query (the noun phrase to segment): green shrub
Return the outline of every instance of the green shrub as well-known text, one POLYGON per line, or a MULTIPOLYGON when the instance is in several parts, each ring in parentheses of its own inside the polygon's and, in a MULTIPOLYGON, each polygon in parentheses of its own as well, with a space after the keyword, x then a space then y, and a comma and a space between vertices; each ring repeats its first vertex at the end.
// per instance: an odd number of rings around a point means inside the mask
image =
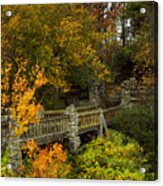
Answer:
POLYGON ((9 147, 7 146, 3 154, 2 153, 1 162, 1 176, 4 177, 13 177, 14 175, 14 174, 12 170, 13 169, 7 169, 7 164, 11 163, 10 160, 9 154, 10 156, 9 151, 9 147))
POLYGON ((112 124, 112 128, 134 139, 143 147, 144 151, 144 155, 147 159, 146 165, 148 170, 147 178, 145 179, 149 180, 153 180, 154 178, 154 172, 157 172, 157 157, 155 157, 155 153, 157 150, 157 146, 153 144, 155 143, 154 138, 154 112, 149 108, 141 106, 137 107, 136 107, 129 109, 124 109, 118 113, 116 117, 114 119, 112 124))
POLYGON ((71 177, 75 178, 98 179, 123 180, 144 180, 144 174, 140 173, 140 169, 145 161, 145 160, 142 156, 143 149, 133 140, 125 136, 120 133, 110 130, 106 138, 102 137, 99 137, 88 144, 82 146, 78 154, 75 159, 73 171, 71 177))

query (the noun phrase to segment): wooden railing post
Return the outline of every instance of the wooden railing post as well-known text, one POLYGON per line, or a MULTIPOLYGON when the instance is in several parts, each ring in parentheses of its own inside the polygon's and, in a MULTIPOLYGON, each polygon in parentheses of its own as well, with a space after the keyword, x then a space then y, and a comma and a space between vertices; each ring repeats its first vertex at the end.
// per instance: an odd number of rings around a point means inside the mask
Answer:
POLYGON ((104 129, 105 131, 106 136, 107 134, 107 126, 103 112, 102 108, 100 108, 100 117, 99 115, 100 119, 100 129, 99 134, 102 135, 104 134, 104 129))
POLYGON ((68 125, 69 125, 68 128, 68 136, 69 144, 69 148, 72 153, 76 152, 77 149, 80 145, 80 137, 78 135, 78 117, 77 113, 73 104, 71 105, 68 107, 67 106, 66 112, 67 116, 68 114, 70 119, 68 125))
POLYGON ((18 135, 17 137, 15 133, 15 129, 17 126, 17 122, 12 120, 10 116, 10 121, 8 122, 12 122, 8 124, 11 124, 11 128, 8 130, 10 131, 9 134, 10 132, 9 137, 9 148, 10 158, 12 170, 16 173, 20 172, 19 171, 19 167, 22 166, 22 155, 20 147, 19 139, 18 135))

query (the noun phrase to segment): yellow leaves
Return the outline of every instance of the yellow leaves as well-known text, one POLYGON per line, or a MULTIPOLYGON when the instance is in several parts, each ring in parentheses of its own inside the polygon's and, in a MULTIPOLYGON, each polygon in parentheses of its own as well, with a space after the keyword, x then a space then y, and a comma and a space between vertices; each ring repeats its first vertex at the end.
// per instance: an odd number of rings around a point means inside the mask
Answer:
POLYGON ((1 81, 1 88, 2 92, 1 97, 1 103, 2 111, 8 103, 9 101, 9 95, 7 93, 9 89, 9 75, 12 67, 11 63, 7 63, 3 68, 2 66, 1 73, 2 76, 1 81))
POLYGON ((101 62, 97 57, 95 58, 94 59, 92 63, 93 67, 94 67, 94 71, 95 75, 97 78, 97 80, 104 80, 109 81, 110 80, 109 77, 111 74, 111 73, 106 67, 102 62, 101 64, 101 62))
MULTIPOLYGON (((93 30, 88 30, 91 32, 85 33, 84 34, 86 27, 85 29, 86 24, 83 19, 82 21, 69 16, 69 17, 64 18, 62 19, 58 28, 58 36, 56 41, 58 42, 60 46, 66 54, 68 62, 69 60, 70 62, 70 66, 80 67, 81 68, 87 64, 91 68, 94 73, 96 79, 99 80, 104 80, 107 75, 110 75, 110 73, 107 69, 105 65, 99 60, 97 52, 93 46, 91 42, 93 41, 101 43, 100 42, 105 37, 101 34, 92 29, 93 30), (87 38, 89 37, 85 35, 90 33, 90 38, 87 38), (94 62, 97 61, 99 62, 94 62)), ((95 17, 92 17, 91 15, 88 16, 89 22, 92 24, 94 20, 95 22, 95 17)), ((62 73, 61 69, 58 69, 58 72, 62 73)), ((58 67, 59 66, 56 66, 56 72, 58 67)), ((81 10, 84 8, 80 6, 81 10)), ((80 13, 82 14, 82 10, 80 13)))
POLYGON ((81 31, 81 30, 83 27, 80 22, 76 20, 72 17, 65 17, 67 18, 63 18, 60 23, 60 27, 62 28, 71 34, 75 34, 76 32, 76 34, 81 31), (76 28, 76 30, 73 29, 76 28))
POLYGON ((51 69, 51 73, 49 77, 48 75, 48 79, 49 81, 57 90, 62 89, 66 92, 67 90, 68 92, 70 87, 65 79, 66 74, 66 70, 64 70, 61 64, 60 58, 58 57, 57 57, 52 61, 52 65, 55 67, 51 69))
POLYGON ((40 122, 39 121, 38 113, 41 108, 40 104, 37 104, 37 105, 33 102, 31 102, 31 101, 33 97, 33 91, 31 95, 31 92, 27 92, 21 97, 20 97, 15 107, 12 108, 12 112, 11 113, 13 117, 13 120, 16 120, 18 125, 18 126, 15 130, 16 135, 20 135, 27 131, 27 126, 32 123, 32 124, 36 124, 40 122), (28 96, 29 94, 29 98, 28 96))
POLYGON ((30 84, 30 77, 28 80, 26 76, 27 72, 26 68, 28 64, 28 60, 23 60, 21 63, 17 58, 17 62, 19 61, 18 65, 18 69, 14 76, 13 82, 10 88, 9 90, 9 86, 9 81, 12 65, 10 64, 6 64, 2 69, 3 78, 2 79, 2 95, 1 100, 2 108, 3 110, 10 101, 11 103, 10 107, 11 111, 11 118, 17 122, 17 127, 14 129, 17 136, 23 134, 23 132, 27 131, 28 127, 27 126, 31 123, 37 124, 39 121, 38 113, 41 108, 42 108, 40 104, 36 104, 35 101, 34 97, 36 90, 47 82, 47 80, 44 75, 44 71, 37 65, 35 67, 35 71, 32 72, 35 77, 32 87, 30 84), (12 89, 12 93, 8 91, 12 89))
POLYGON ((43 28, 45 32, 46 35, 48 35, 48 34, 51 30, 49 26, 46 24, 44 24, 43 28))
POLYGON ((47 83, 47 79, 46 78, 42 72, 39 72, 36 77, 35 84, 36 89, 37 88, 42 86, 43 85, 47 83))
POLYGON ((48 53, 49 56, 53 56, 53 51, 52 46, 48 45, 46 45, 44 46, 44 50, 47 54, 48 53))
POLYGON ((139 34, 141 35, 137 38, 138 41, 137 46, 137 50, 135 54, 133 55, 133 59, 135 63, 135 66, 133 70, 133 74, 137 76, 139 75, 144 83, 149 83, 153 81, 155 75, 154 73, 154 69, 155 63, 153 51, 154 51, 154 45, 152 41, 151 43, 151 36, 149 33, 145 33, 141 31, 139 34))
POLYGON ((10 63, 6 64, 5 68, 2 68, 2 75, 8 74, 10 71, 12 67, 12 65, 13 64, 10 63))
POLYGON ((148 76, 150 77, 143 76, 142 79, 143 83, 151 85, 149 84, 153 84, 154 86, 155 81, 154 83, 155 79, 153 76, 148 76))
POLYGON ((79 34, 81 33, 83 26, 80 22, 73 19, 75 18, 69 17, 62 19, 58 28, 58 32, 59 34, 57 38, 56 38, 58 43, 59 43, 60 46, 64 48, 65 47, 67 47, 67 44, 72 46, 72 48, 74 44, 79 42, 81 38, 81 36, 79 34))
POLYGON ((57 90, 61 89, 67 93, 70 89, 73 70, 74 67, 79 67, 84 69, 89 68, 87 74, 91 73, 97 79, 103 79, 108 72, 106 68, 99 59, 96 49, 96 43, 101 43, 101 35, 96 30, 96 17, 91 14, 83 5, 79 6, 71 6, 65 5, 65 14, 62 8, 58 8, 58 6, 45 6, 39 5, 41 6, 3 6, 3 17, 7 9, 11 9, 13 15, 7 19, 3 19, 2 30, 3 34, 2 43, 2 55, 5 66, 2 70, 3 79, 2 80, 2 108, 8 107, 9 103, 12 110, 12 116, 15 121, 16 119, 19 127, 15 130, 18 136, 28 129, 28 123, 38 123, 38 110, 41 108, 34 98, 37 89, 48 82, 50 82, 57 90), (46 70, 46 78, 44 70, 40 67, 39 63, 43 63, 46 70), (8 54, 12 50, 12 59, 8 54), (44 11, 49 9, 50 15, 44 11), (8 63, 10 59, 11 64, 8 63))
POLYGON ((20 15, 19 14, 15 14, 17 15, 12 16, 8 24, 9 28, 14 29, 19 23, 21 19, 20 15))
POLYGON ((6 106, 9 101, 9 96, 4 93, 2 93, 1 96, 1 103, 2 111, 5 107, 5 104, 6 106))
POLYGON ((34 85, 35 89, 36 89, 47 83, 48 80, 47 79, 44 74, 44 70, 42 69, 37 65, 35 67, 35 72, 33 72, 37 74, 36 75, 34 85))

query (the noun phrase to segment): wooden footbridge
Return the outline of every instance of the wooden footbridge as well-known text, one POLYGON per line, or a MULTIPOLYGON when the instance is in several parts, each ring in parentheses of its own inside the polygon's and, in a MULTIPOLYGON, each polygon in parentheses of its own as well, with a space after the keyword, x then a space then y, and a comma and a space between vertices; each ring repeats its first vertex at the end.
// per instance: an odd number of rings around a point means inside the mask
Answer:
POLYGON ((106 109, 99 108, 95 108, 93 105, 85 107, 78 107, 76 108, 72 105, 66 109, 60 110, 45 111, 43 115, 44 115, 39 124, 30 124, 28 128, 28 131, 22 135, 19 139, 19 143, 25 142, 32 139, 36 140, 38 144, 44 144, 55 141, 58 139, 69 138, 70 134, 75 135, 80 135, 91 131, 98 130, 102 133, 102 129, 105 128, 105 125, 109 124, 116 113, 120 108, 120 106, 118 106, 106 109))
MULTIPOLYGON (((70 106, 65 109, 57 110, 49 110, 42 113, 41 114, 41 118, 39 124, 32 124, 32 123, 28 125, 28 131, 18 138, 14 140, 15 142, 24 143, 28 141, 33 139, 40 145, 47 144, 47 143, 56 141, 60 139, 67 139, 71 136, 80 136, 80 135, 91 131, 98 130, 101 134, 103 133, 103 129, 109 124, 116 113, 120 108, 120 106, 102 109, 103 108, 98 108, 97 109, 95 105, 91 105, 79 107, 74 108, 74 104, 70 106)), ((8 141, 6 134, 6 129, 8 125, 8 122, 7 117, 2 119, 2 144, 6 144, 8 141)))
POLYGON ((107 125, 109 125, 115 115, 119 110, 120 106, 102 109, 103 108, 97 108, 95 105, 91 105, 82 107, 76 107, 73 105, 71 105, 65 109, 59 110, 50 110, 40 114, 41 118, 39 124, 32 124, 32 123, 28 125, 28 131, 22 135, 18 137, 16 137, 13 130, 8 128, 8 121, 7 117, 1 117, 2 129, 2 154, 7 144, 9 146, 11 163, 14 171, 17 171, 19 166, 22 165, 22 160, 21 145, 26 143, 28 141, 34 139, 38 145, 42 145, 58 141, 65 139, 67 140, 70 151, 75 152, 80 145, 80 135, 85 134, 92 131, 97 131, 101 134, 103 134, 104 130, 107 130, 107 125))

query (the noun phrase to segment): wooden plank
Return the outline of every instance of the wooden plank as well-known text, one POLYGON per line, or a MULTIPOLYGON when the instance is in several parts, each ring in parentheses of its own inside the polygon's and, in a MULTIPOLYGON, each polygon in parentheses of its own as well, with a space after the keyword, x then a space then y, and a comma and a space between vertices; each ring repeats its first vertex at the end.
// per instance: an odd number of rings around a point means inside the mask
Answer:
POLYGON ((90 115, 99 114, 100 112, 100 110, 92 110, 94 111, 90 111, 79 113, 78 115, 79 117, 84 116, 90 115))
POLYGON ((114 111, 116 110, 117 111, 121 109, 121 106, 117 105, 119 106, 112 107, 105 109, 103 109, 103 113, 114 111))
POLYGON ((96 107, 94 104, 92 105, 84 106, 76 107, 76 111, 80 112, 84 110, 86 110, 95 109, 96 107))
POLYGON ((66 110, 67 109, 61 109, 57 110, 50 110, 44 111, 44 114, 47 115, 51 115, 60 114, 64 114, 66 110))

